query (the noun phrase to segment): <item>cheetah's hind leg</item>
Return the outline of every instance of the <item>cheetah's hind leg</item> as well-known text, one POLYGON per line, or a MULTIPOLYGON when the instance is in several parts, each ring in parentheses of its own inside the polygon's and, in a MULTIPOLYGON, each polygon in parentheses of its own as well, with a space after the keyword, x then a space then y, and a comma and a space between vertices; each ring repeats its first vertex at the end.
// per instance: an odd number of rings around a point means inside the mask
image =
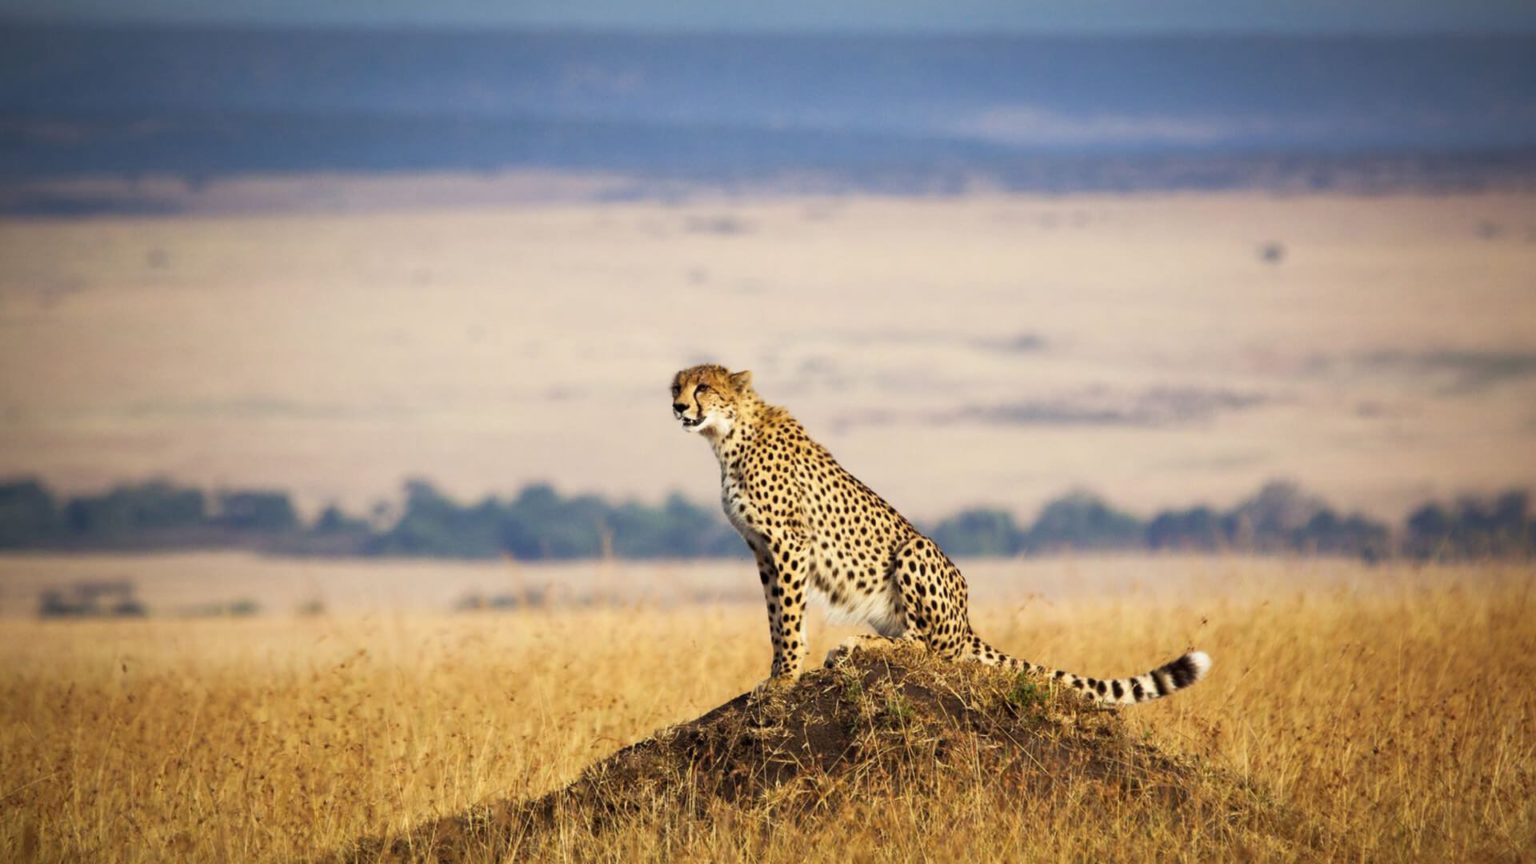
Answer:
POLYGON ((900 645, 912 644, 917 641, 909 637, 894 638, 873 634, 856 634, 845 639, 827 654, 824 663, 824 668, 833 668, 843 662, 855 652, 867 652, 886 651, 900 645))

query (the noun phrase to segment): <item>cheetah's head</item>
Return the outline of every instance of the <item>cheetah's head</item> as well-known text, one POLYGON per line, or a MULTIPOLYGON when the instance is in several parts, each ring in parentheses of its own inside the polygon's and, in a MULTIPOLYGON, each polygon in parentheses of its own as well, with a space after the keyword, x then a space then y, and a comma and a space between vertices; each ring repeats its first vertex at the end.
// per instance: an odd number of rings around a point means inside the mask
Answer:
POLYGON ((673 412, 685 430, 713 437, 727 435, 739 418, 741 405, 752 397, 751 373, 747 371, 732 373, 722 366, 706 364, 679 371, 674 377, 671 388, 673 412))

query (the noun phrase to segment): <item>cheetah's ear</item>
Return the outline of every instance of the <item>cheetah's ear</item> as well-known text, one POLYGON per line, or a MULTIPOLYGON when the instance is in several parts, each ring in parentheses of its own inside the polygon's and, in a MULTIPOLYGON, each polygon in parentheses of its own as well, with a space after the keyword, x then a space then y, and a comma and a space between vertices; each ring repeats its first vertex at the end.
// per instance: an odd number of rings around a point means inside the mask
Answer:
POLYGON ((729 377, 732 385, 738 392, 744 392, 751 389, 752 381, 752 372, 745 370, 739 372, 731 373, 729 377))

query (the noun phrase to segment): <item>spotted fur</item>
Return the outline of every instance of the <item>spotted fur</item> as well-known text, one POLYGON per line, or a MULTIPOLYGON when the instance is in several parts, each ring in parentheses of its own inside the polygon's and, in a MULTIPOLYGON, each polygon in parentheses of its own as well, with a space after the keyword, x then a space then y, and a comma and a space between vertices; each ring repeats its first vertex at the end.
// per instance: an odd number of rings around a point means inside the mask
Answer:
POLYGON ((1200 680, 1211 664, 1204 652, 1190 652, 1145 674, 1119 679, 1092 679, 1005 655, 980 639, 970 627, 966 584, 960 572, 936 544, 844 468, 784 409, 764 403, 753 389, 749 372, 732 373, 718 365, 702 365, 677 372, 672 385, 673 415, 688 429, 708 439, 721 466, 722 508, 754 554, 768 610, 773 656, 771 680, 799 676, 807 649, 805 607, 810 595, 821 595, 833 610, 870 624, 879 635, 854 636, 827 657, 829 664, 850 650, 912 640, 943 656, 1026 670, 1051 678, 1106 705, 1130 704, 1168 695, 1200 680))

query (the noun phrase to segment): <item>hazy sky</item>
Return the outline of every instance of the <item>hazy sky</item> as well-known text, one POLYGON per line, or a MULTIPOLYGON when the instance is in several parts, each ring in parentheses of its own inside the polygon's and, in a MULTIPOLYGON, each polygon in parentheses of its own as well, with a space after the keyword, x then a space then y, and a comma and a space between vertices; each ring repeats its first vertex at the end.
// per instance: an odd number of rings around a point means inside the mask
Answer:
POLYGON ((838 0, 782 0, 776 3, 729 3, 713 0, 172 0, 0 0, 0 15, 58 19, 211 22, 253 22, 265 24, 585 27, 658 30, 821 30, 838 29, 953 30, 1037 32, 1269 31, 1274 32, 1359 32, 1536 31, 1536 3, 1531 0, 1160 0, 838 0))

